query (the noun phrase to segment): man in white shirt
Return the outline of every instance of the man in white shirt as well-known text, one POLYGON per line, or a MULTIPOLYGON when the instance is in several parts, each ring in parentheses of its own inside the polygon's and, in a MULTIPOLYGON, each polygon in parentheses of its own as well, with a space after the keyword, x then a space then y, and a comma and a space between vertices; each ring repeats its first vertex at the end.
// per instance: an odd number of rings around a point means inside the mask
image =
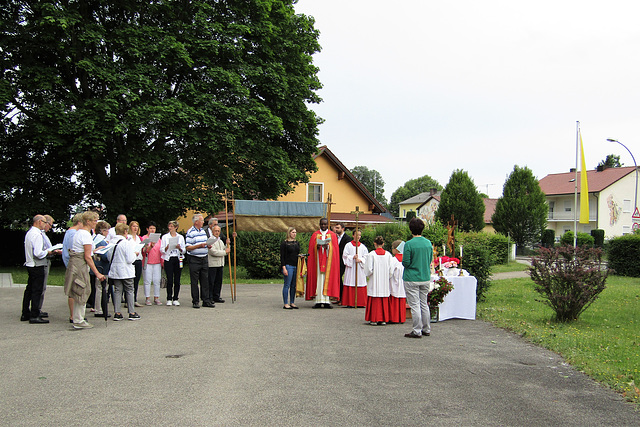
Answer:
MULTIPOLYGON (((115 226, 114 224, 114 227, 110 228, 108 232, 107 236, 105 240, 108 243, 113 239, 116 237, 115 226)), ((126 225, 127 223, 127 219, 126 215, 122 214, 118 214, 116 221, 116 224, 121 223, 126 225)))
POLYGON ((42 296, 39 304, 39 308, 41 317, 48 317, 48 313, 41 311, 43 305, 45 292, 46 292, 48 279, 51 263, 50 259, 53 254, 59 255, 63 252, 60 250, 50 251, 50 248, 53 246, 51 242, 46 233, 50 231, 53 226, 54 220, 50 215, 44 215, 45 220, 46 222, 43 230, 41 230, 42 235, 44 243, 43 248, 49 252, 49 256, 46 258, 47 262, 45 270, 45 276, 43 284, 42 296))
POLYGON ((40 313, 40 303, 42 299, 46 268, 48 263, 47 256, 49 253, 44 247, 44 242, 42 231, 45 228, 46 220, 43 215, 36 215, 33 219, 33 225, 26 234, 24 243, 25 255, 25 263, 28 273, 28 281, 24 292, 21 321, 28 321, 32 324, 42 324, 49 323, 48 319, 42 317, 40 313))

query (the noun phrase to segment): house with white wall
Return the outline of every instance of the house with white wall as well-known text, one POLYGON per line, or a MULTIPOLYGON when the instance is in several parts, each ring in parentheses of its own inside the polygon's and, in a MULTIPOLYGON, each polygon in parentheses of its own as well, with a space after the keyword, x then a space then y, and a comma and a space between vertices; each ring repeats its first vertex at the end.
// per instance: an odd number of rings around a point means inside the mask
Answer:
MULTIPOLYGON (((633 215, 637 198, 636 190, 638 173, 635 167, 605 168, 587 171, 587 178, 589 193, 589 224, 577 224, 577 231, 587 233, 594 229, 601 229, 605 231, 605 239, 632 233, 633 225, 633 215)), ((577 184, 579 199, 580 183, 580 173, 577 174, 577 183, 575 170, 565 173, 551 174, 546 176, 539 181, 540 187, 545 194, 549 208, 548 223, 547 228, 554 230, 557 239, 567 231, 574 231, 574 218, 579 218, 580 214, 579 200, 576 208, 575 197, 575 189, 577 184)))

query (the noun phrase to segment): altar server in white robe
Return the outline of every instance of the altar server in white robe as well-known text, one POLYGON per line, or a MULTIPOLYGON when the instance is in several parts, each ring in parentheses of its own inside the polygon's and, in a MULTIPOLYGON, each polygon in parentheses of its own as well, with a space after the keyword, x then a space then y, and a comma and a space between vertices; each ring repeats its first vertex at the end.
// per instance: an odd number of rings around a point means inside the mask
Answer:
POLYGON ((394 259, 390 253, 384 250, 384 241, 382 236, 377 236, 374 241, 375 250, 368 254, 365 266, 365 271, 368 279, 367 294, 367 302, 365 318, 372 325, 385 325, 390 319, 390 309, 389 305, 390 287, 390 280, 395 269, 393 263, 394 259))
POLYGON ((403 277, 404 267, 402 264, 402 260, 404 244, 403 240, 395 240, 392 245, 392 253, 393 257, 392 261, 393 269, 393 274, 390 281, 390 295, 389 299, 390 313, 390 318, 389 323, 404 323, 406 320, 406 293, 405 293, 403 277))
POLYGON ((360 241, 361 233, 358 229, 354 234, 354 239, 350 242, 346 244, 343 253, 343 260, 345 267, 343 294, 341 298, 341 305, 351 307, 355 307, 356 279, 356 269, 358 270, 357 275, 357 307, 365 307, 367 298, 367 284, 364 266, 368 254, 368 250, 360 241), (356 253, 356 246, 357 248, 357 256, 356 253))

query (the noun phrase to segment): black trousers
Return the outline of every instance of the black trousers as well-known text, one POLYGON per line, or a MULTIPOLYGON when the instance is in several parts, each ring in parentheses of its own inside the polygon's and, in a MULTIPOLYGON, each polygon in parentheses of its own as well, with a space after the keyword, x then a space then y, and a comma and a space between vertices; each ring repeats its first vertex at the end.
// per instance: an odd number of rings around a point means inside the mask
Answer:
POLYGON ((165 272, 167 277, 167 301, 174 301, 179 299, 180 286, 180 281, 182 270, 178 256, 174 256, 164 263, 165 272))
POLYGON ((221 299, 221 293, 223 274, 223 267, 222 266, 218 267, 209 267, 208 270, 209 294, 211 299, 215 302, 221 299))
POLYGON ((191 288, 192 302, 194 304, 199 304, 201 297, 204 302, 211 302, 209 298, 208 269, 208 261, 207 256, 199 257, 190 255, 188 256, 189 264, 191 288), (198 282, 200 285, 200 290, 198 287, 198 282))
POLYGON ((47 266, 38 266, 34 267, 27 267, 28 277, 28 281, 23 296, 22 315, 32 318, 37 318, 40 314, 40 303, 42 296, 44 286, 45 276, 47 266))

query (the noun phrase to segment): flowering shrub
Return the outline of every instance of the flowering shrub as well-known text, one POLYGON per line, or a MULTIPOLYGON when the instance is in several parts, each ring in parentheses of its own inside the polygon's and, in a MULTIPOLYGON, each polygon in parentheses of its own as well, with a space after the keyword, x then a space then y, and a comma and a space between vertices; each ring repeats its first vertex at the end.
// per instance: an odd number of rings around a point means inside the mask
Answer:
POLYGON ((605 288, 605 283, 609 270, 601 264, 602 250, 598 248, 563 246, 550 249, 540 247, 538 255, 532 259, 532 264, 529 270, 531 277, 535 284, 535 290, 544 297, 544 303, 550 306, 556 313, 556 321, 563 322, 576 320, 581 313, 592 303, 605 288))
POLYGON ((441 277, 435 281, 435 287, 428 295, 428 299, 427 299, 430 310, 433 310, 439 306, 443 302, 444 298, 447 294, 453 290, 453 285, 445 277, 441 277))

